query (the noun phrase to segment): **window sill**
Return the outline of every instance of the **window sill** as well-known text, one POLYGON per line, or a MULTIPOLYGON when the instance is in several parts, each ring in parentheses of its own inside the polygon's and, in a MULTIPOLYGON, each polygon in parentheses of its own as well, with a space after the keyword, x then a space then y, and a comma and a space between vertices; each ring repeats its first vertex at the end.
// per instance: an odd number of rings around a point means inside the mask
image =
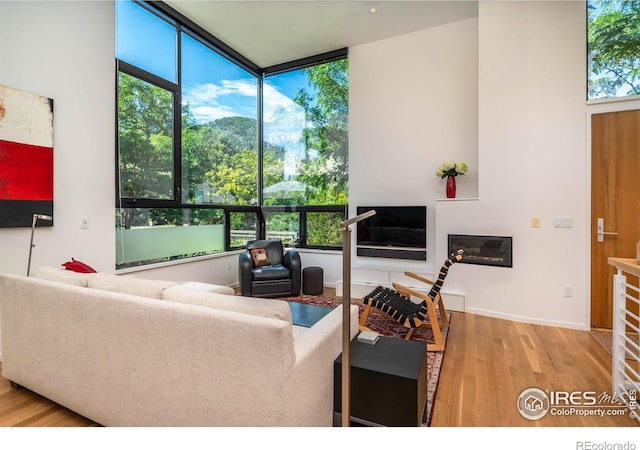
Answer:
POLYGON ((310 248, 306 248, 292 247, 299 253, 311 253, 329 255, 342 255, 342 250, 327 250, 310 248))
POLYGON ((447 202, 466 201, 477 201, 480 199, 478 198, 446 198, 442 199, 436 199, 436 202, 447 202))
POLYGON ((182 259, 143 265, 134 267, 118 269, 115 270, 115 274, 124 274, 149 270, 183 264, 199 262, 201 261, 226 257, 237 255, 243 251, 241 248, 240 250, 236 250, 208 255, 182 259))

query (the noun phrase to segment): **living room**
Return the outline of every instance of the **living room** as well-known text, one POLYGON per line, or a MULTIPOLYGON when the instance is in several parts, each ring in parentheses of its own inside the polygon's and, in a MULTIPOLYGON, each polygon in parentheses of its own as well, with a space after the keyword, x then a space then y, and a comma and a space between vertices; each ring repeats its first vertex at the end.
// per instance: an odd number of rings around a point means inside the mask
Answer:
MULTIPOLYGON (((514 267, 508 271, 465 266, 448 280, 450 289, 469 293, 468 310, 528 321, 587 329, 586 268, 586 184, 587 180, 584 57, 584 7, 573 2, 566 4, 481 3, 478 17, 350 49, 350 148, 349 203, 352 214, 358 204, 425 204, 429 207, 426 267, 436 267, 446 254, 446 233, 513 235, 515 239, 514 267), (471 169, 458 182, 458 202, 435 202, 444 197, 444 182, 435 176, 436 167, 445 160, 465 161, 471 169), (538 216, 547 222, 555 215, 574 216, 574 229, 530 228, 530 216, 538 216), (564 301, 561 287, 566 283, 574 286, 573 299, 564 301), (552 31, 560 36, 547 37, 556 51, 548 53, 545 39, 552 31), (546 28, 539 34, 536 19, 546 28), (563 67, 550 74, 547 67, 563 67), (532 69, 520 74, 523 64, 532 69), (553 19, 565 25, 554 28, 553 19), (540 34, 533 43, 528 38, 540 34)), ((58 265, 73 256, 100 271, 115 271, 113 196, 115 133, 113 91, 114 82, 113 5, 80 2, 73 5, 36 5, 10 6, 19 17, 2 28, 8 36, 21 36, 15 24, 27 21, 31 27, 47 31, 48 15, 61 16, 46 42, 24 36, 19 47, 3 38, 5 61, 3 84, 46 95, 55 100, 55 227, 40 229, 33 265, 58 265), (79 217, 89 217, 90 229, 80 230, 79 217), (72 35, 62 23, 74 23, 72 35)), ((218 284, 235 284, 237 255, 225 256, 143 272, 147 278, 210 280, 213 273, 218 284)), ((1 272, 22 273, 26 268, 28 229, 6 229, 1 235, 4 251, 1 272)), ((326 267, 325 283, 334 283, 340 278, 340 255, 312 255, 308 264, 326 267)), ((402 268, 396 260, 387 263, 402 268)))
MULTIPOLYGON (((446 258, 448 233, 513 236, 513 268, 460 265, 447 277, 447 290, 465 294, 465 313, 583 331, 590 330, 590 202, 589 115, 607 106, 585 102, 586 11, 584 2, 478 2, 476 13, 470 17, 349 48, 349 216, 361 205, 427 205, 427 260, 421 263, 353 257, 354 266, 433 273, 446 258), (447 159, 466 162, 470 171, 458 180, 457 200, 444 200, 444 182, 434 175, 438 166, 447 159), (573 217, 573 228, 553 228, 552 217, 573 217), (541 228, 531 227, 532 216, 541 218, 541 228), (572 297, 564 297, 563 286, 572 286, 572 297)), ((3 57, 0 84, 46 96, 55 100, 54 227, 39 228, 31 266, 57 266, 73 257, 87 263, 100 272, 115 273, 116 262, 114 198, 116 131, 114 2, 0 2, 0 53, 3 57), (89 229, 80 229, 81 217, 89 218, 89 229)), ((138 270, 132 273, 142 278, 197 281, 229 286, 237 285, 237 251, 206 258, 138 270)), ((29 229, 9 227, 0 233, 0 273, 25 274, 29 229)), ((324 285, 333 286, 341 279, 341 253, 299 250, 306 266, 324 267, 324 285)))

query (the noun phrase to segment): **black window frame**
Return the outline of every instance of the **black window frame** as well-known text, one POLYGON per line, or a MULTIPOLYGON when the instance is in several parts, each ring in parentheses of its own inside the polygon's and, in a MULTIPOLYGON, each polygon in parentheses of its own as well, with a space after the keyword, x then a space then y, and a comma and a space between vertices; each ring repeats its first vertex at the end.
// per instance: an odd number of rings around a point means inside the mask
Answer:
MULTIPOLYGON (((245 248, 231 246, 231 233, 230 212, 256 213, 256 239, 264 239, 266 235, 266 225, 264 215, 267 211, 299 213, 300 238, 295 247, 328 250, 341 250, 343 246, 327 246, 307 245, 307 213, 312 212, 342 213, 346 220, 349 205, 289 206, 263 205, 263 84, 266 77, 342 59, 348 57, 348 47, 272 66, 261 68, 188 18, 161 1, 149 1, 131 0, 135 3, 149 11, 176 28, 176 84, 129 63, 116 58, 116 105, 119 101, 118 74, 121 72, 167 90, 173 94, 173 123, 174 127, 173 140, 173 200, 124 197, 120 196, 119 157, 119 130, 116 126, 115 177, 115 196, 117 209, 136 208, 218 209, 223 211, 225 220, 224 252, 245 248), (258 204, 254 206, 215 204, 200 204, 184 203, 182 199, 182 114, 181 85, 182 71, 181 50, 182 32, 201 43, 214 52, 256 77, 257 83, 257 172, 256 176, 258 204)), ((116 125, 118 122, 118 108, 116 108, 116 125)))
MULTIPOLYGON (((298 242, 295 246, 297 248, 317 249, 326 250, 341 250, 343 246, 315 245, 309 245, 307 242, 308 233, 307 224, 307 213, 342 213, 343 220, 347 218, 348 205, 295 206, 284 206, 270 205, 261 207, 263 212, 290 212, 299 214, 299 226, 300 234, 298 242)), ((266 235, 266 228, 261 238, 263 239, 266 235)))

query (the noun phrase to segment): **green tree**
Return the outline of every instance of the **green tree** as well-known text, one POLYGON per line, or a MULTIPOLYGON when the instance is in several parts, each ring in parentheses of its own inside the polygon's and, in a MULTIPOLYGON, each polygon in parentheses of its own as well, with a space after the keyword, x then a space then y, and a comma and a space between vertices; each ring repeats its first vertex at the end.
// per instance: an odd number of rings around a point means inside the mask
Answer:
POLYGON ((306 156, 299 166, 297 179, 318 189, 308 192, 307 203, 311 205, 334 204, 346 204, 348 192, 348 58, 303 69, 311 89, 300 89, 293 100, 305 110, 306 120, 311 125, 303 131, 306 156))
POLYGON ((626 95, 640 95, 640 3, 632 0, 591 0, 588 5, 588 48, 591 74, 588 89, 590 98, 619 96, 621 91, 626 95))
POLYGON ((307 215, 307 244, 311 246, 331 246, 338 247, 342 245, 342 231, 340 227, 340 222, 344 219, 342 213, 333 212, 327 213, 315 213, 309 212, 307 215))
MULTIPOLYGON (((173 194, 173 148, 172 139, 173 133, 172 94, 163 89, 124 73, 120 72, 118 79, 118 128, 120 197, 170 199, 173 194)), ((134 222, 136 209, 123 209, 117 217, 119 224, 121 220, 126 228, 130 228, 134 222)))
MULTIPOLYGON (((212 165, 203 178, 213 187, 216 194, 224 199, 226 204, 241 205, 257 205, 257 166, 258 160, 256 150, 243 148, 226 155, 218 164, 212 165)), ((276 160, 270 152, 264 155, 263 161, 274 169, 264 173, 264 182, 272 184, 283 180, 283 160, 276 160)))
POLYGON ((134 77, 120 72, 119 77, 119 91, 118 118, 121 195, 125 197, 146 197, 166 199, 172 197, 172 139, 173 133, 172 96, 170 92, 134 77))

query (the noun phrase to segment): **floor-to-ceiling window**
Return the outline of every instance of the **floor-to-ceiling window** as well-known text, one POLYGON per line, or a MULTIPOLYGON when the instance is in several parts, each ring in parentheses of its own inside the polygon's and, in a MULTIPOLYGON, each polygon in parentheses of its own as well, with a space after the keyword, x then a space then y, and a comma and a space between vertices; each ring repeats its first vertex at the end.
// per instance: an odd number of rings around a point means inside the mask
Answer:
POLYGON ((309 247, 341 247, 341 235, 339 224, 344 218, 344 206, 348 201, 348 59, 342 58, 337 60, 298 69, 272 74, 267 73, 264 82, 264 95, 263 204, 266 211, 266 236, 280 237, 287 233, 286 239, 297 239, 300 244, 309 247))
POLYGON ((117 268, 220 253, 230 246, 226 224, 254 233, 245 239, 256 239, 256 211, 224 216, 228 206, 257 206, 258 102, 258 74, 250 72, 221 54, 210 44, 157 10, 137 2, 121 1, 117 4, 118 118, 118 170, 116 223, 117 231, 117 268))
POLYGON ((279 238, 289 245, 323 248, 340 248, 341 238, 338 223, 345 218, 347 198, 347 114, 348 70, 346 51, 340 51, 328 58, 296 67, 295 63, 271 72, 218 45, 214 37, 193 29, 174 18, 168 8, 142 2, 118 1, 116 58, 118 70, 118 133, 116 198, 117 264, 119 268, 213 254, 245 246, 248 241, 258 238, 279 238))

